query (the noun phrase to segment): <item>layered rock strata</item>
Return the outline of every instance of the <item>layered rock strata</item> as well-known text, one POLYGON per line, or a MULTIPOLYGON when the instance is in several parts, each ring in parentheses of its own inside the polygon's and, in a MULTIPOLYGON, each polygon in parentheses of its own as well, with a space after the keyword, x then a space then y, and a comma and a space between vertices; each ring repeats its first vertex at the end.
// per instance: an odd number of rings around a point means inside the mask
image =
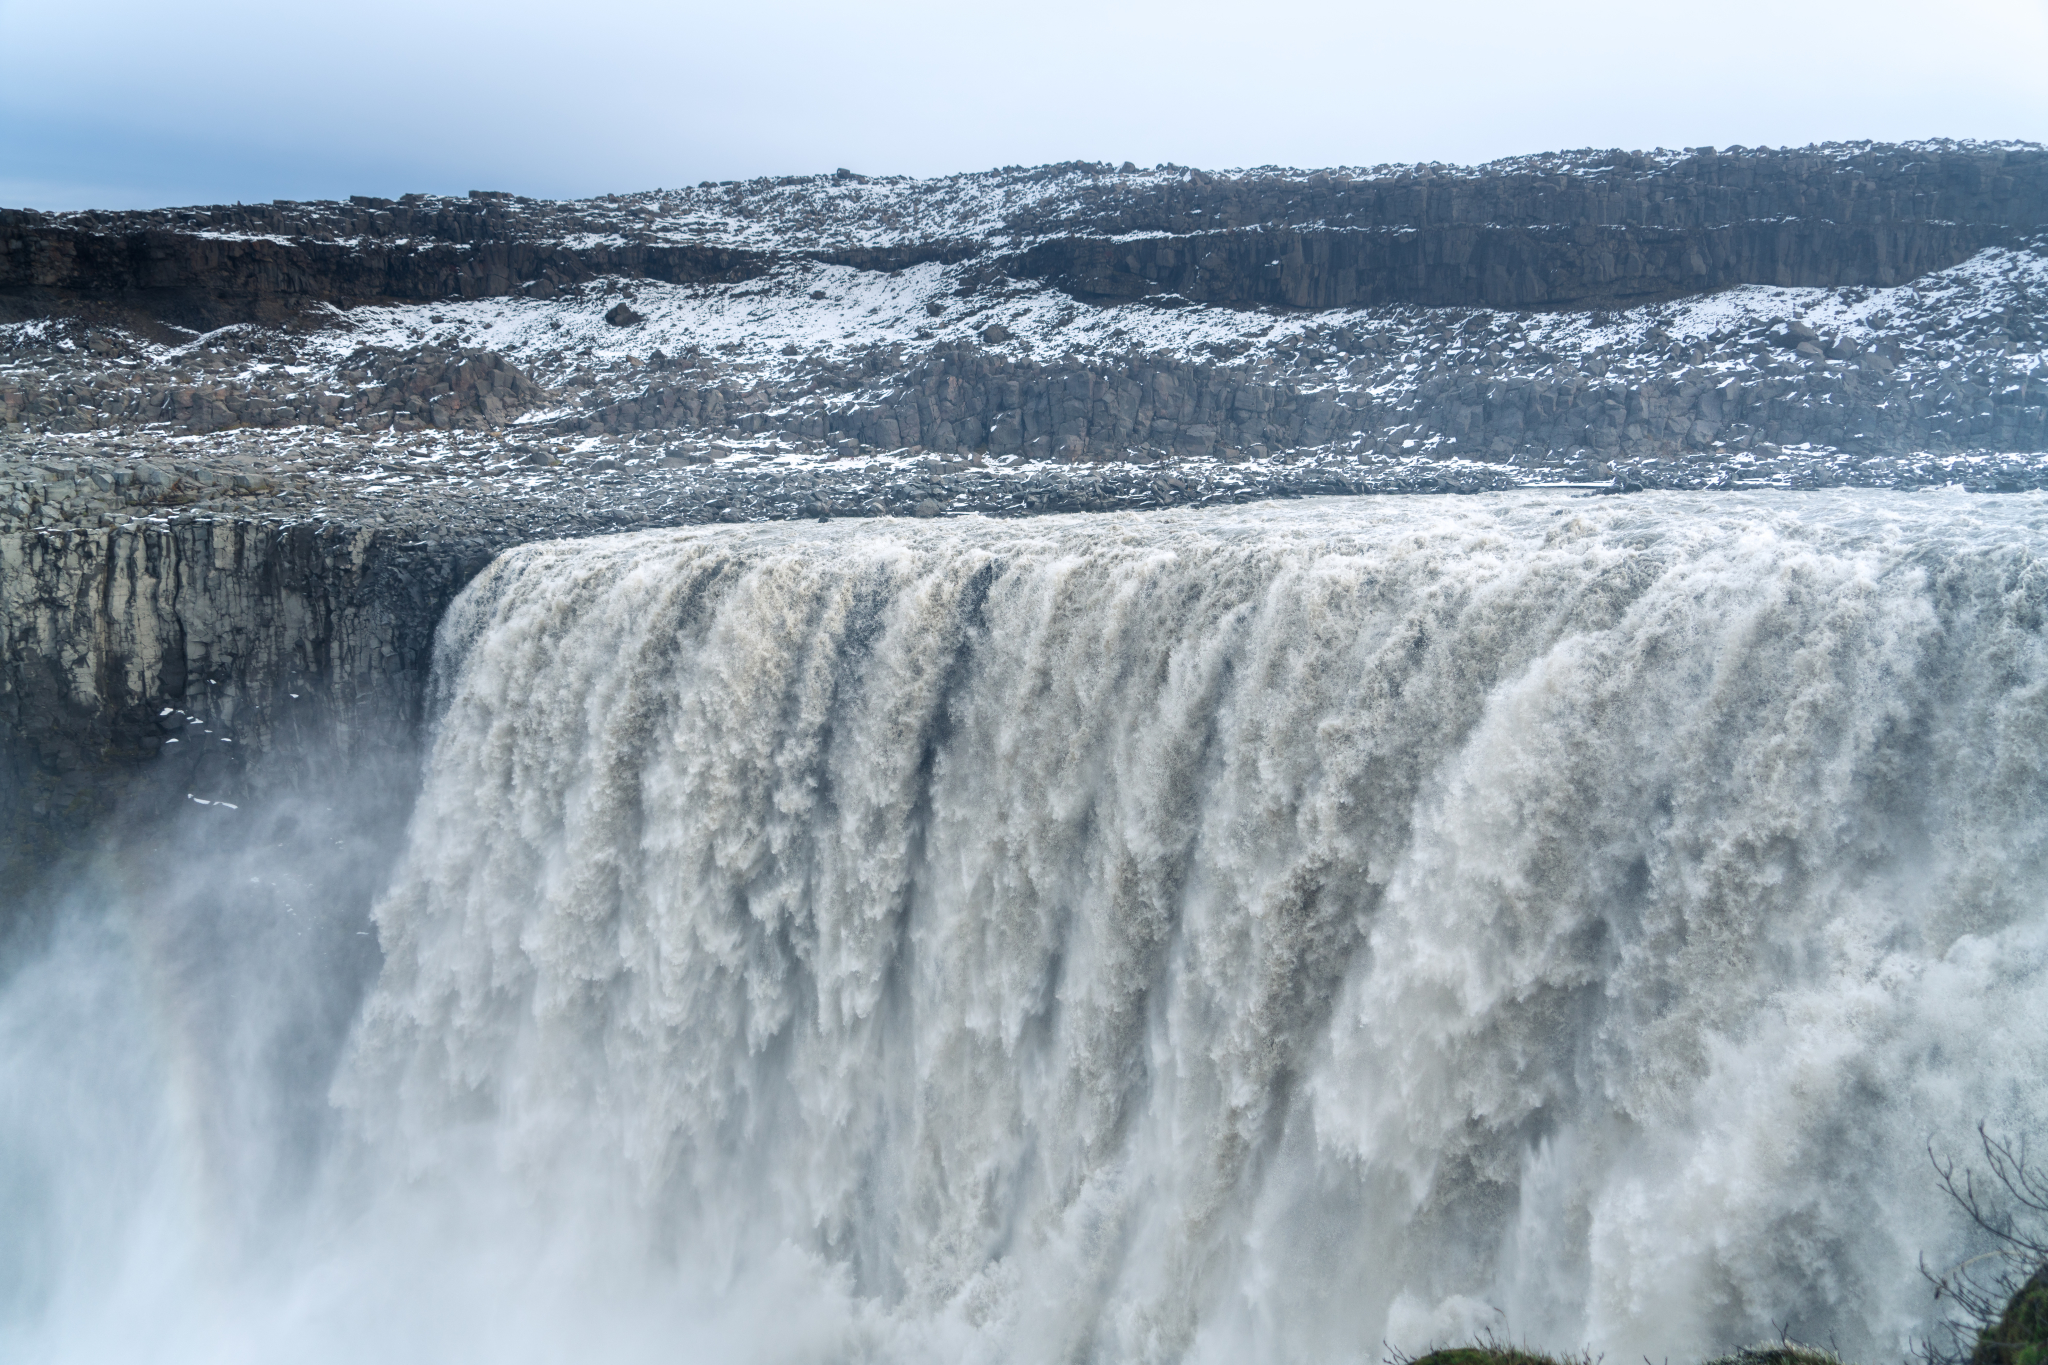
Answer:
POLYGON ((1736 284, 1888 287, 2048 223, 2048 157, 2036 146, 1858 145, 1797 150, 1559 153, 1470 169, 1433 166, 1220 174, 1082 163, 929 182, 795 177, 569 205, 542 204, 484 191, 458 202, 428 196, 88 215, 0 214, 0 298, 37 313, 68 300, 116 305, 199 325, 283 317, 304 304, 538 295, 608 275, 681 282, 746 282, 791 259, 872 269, 977 259, 1011 276, 1051 280, 1081 299, 1172 295, 1231 306, 1350 307, 1388 303, 1525 308, 1656 300, 1736 284))
POLYGON ((409 770, 437 620, 448 599, 499 547, 488 543, 407 543, 368 529, 241 517, 189 517, 105 527, 0 531, 0 622, 7 670, 0 680, 0 720, 9 741, 0 747, 0 811, 10 831, 0 850, 6 896, 25 889, 37 864, 135 795, 134 780, 148 779, 148 805, 160 812, 187 800, 241 802, 253 792, 311 788, 378 764, 409 770))

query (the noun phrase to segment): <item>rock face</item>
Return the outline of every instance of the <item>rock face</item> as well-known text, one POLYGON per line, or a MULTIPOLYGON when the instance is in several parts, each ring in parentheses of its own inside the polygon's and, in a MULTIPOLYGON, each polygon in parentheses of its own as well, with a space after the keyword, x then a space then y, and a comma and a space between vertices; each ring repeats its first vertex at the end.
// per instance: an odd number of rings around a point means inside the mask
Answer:
POLYGON ((1479 168, 1416 167, 1309 173, 1122 173, 1087 163, 954 182, 876 209, 883 231, 848 214, 838 177, 786 178, 772 183, 797 202, 772 234, 749 234, 700 195, 670 214, 610 200, 556 206, 491 194, 461 202, 428 198, 77 215, 0 212, 0 302, 22 317, 87 302, 139 311, 192 326, 285 318, 309 304, 539 295, 609 275, 679 283, 748 282, 791 258, 869 270, 980 258, 1009 275, 1048 281, 1091 302, 1163 295, 1235 307, 1347 308, 1389 303, 1517 309, 1655 301, 1742 283, 1784 286, 1891 286, 2048 225, 2048 155, 2037 147, 1863 145, 1786 151, 1585 152, 1523 158, 1479 168), (1053 180, 1058 193, 1027 193, 1053 180))
POLYGON ((1745 284, 1785 286, 1890 286, 1957 263, 1984 247, 2007 245, 2048 220, 2048 163, 2039 149, 1988 154, 1872 147, 1842 155, 1713 149, 1651 157, 1622 152, 1527 158, 1472 173, 1438 167, 1379 174, 1316 173, 1301 181, 1193 174, 1176 182, 1097 186, 1019 224, 1044 236, 1019 259, 1019 273, 1053 279, 1077 297, 1106 301, 1169 294, 1207 304, 1323 309, 1394 303, 1515 309, 1634 304, 1745 284))
POLYGON ((374 229, 357 238, 343 237, 352 227, 379 227, 378 215, 333 213, 294 237, 255 235, 289 222, 283 214, 238 209, 186 211, 175 215, 109 214, 81 224, 26 210, 0 212, 0 305, 17 317, 32 317, 69 306, 95 304, 192 328, 208 329, 237 322, 286 320, 298 316, 308 304, 488 297, 553 288, 614 273, 677 282, 746 280, 761 273, 767 262, 757 254, 693 245, 602 244, 583 248, 493 236, 500 214, 436 210, 415 222, 409 209, 385 215, 386 233, 420 233, 387 243, 374 229))
POLYGON ((1323 224, 1352 228, 1470 225, 1522 227, 1604 224, 1689 229, 1750 221, 1810 219, 1845 225, 1886 221, 2038 223, 2048 211, 2042 148, 2029 144, 1924 143, 1907 146, 1862 143, 1791 149, 1745 148, 1641 151, 1583 149, 1516 158, 1477 168, 1439 165, 1283 173, 1256 171, 1218 175, 1191 170, 1170 176, 1099 171, 1083 189, 1034 201, 1011 218, 1017 229, 1042 235, 1085 226, 1104 235, 1194 232, 1216 227, 1323 224))
POLYGON ((543 398, 543 388, 501 356, 491 352, 379 351, 355 357, 335 375, 304 378, 285 372, 256 383, 192 373, 149 376, 111 391, 97 387, 87 393, 28 377, 0 393, 1 409, 29 422, 73 416, 90 407, 94 419, 167 424, 194 435, 242 427, 301 427, 342 421, 367 432, 402 423, 479 428, 512 420, 543 398))
POLYGON ((1195 460, 1257 449, 1290 450, 1359 439, 1380 452, 1432 435, 1477 458, 1525 459, 1576 449, 1626 458, 1726 445, 1823 443, 1870 455, 1973 448, 2048 449, 2047 379, 2033 359, 1988 358, 1991 373, 1958 374, 1933 361, 1923 373, 1900 369, 1891 347, 1872 348, 1836 336, 1785 345, 1760 328, 1721 339, 1708 357, 1665 339, 1658 350, 1570 366, 1504 363, 1504 352, 1531 348, 1525 329, 1509 319, 1485 319, 1423 338, 1374 327, 1331 327, 1316 339, 1332 369, 1351 356, 1373 365, 1424 348, 1465 360, 1397 384, 1340 386, 1263 367, 1159 356, 1031 361, 972 345, 935 349, 889 378, 884 394, 842 405, 783 401, 684 380, 656 380, 578 413, 578 429, 611 435, 732 428, 748 433, 779 430, 812 440, 846 439, 881 450, 909 447, 1003 457, 1115 459, 1134 449, 1195 460))
POLYGON ((500 194, 74 214, 0 210, 0 816, 10 885, 145 784, 158 800, 222 800, 368 763, 409 762, 441 608, 496 550, 522 540, 650 526, 800 517, 986 515, 1204 505, 1266 497, 1578 483, 1608 487, 2048 486, 2048 150, 2019 143, 1558 153, 1490 165, 1224 173, 1073 162, 919 181, 835 172, 547 204, 500 194))
POLYGON ((180 523, 46 533, 0 532, 0 722, 5 728, 0 754, 7 888, 20 889, 32 863, 112 811, 131 791, 131 779, 146 774, 161 801, 243 799, 267 785, 306 785, 339 768, 405 760, 415 740, 436 623, 447 601, 496 551, 488 545, 398 545, 394 537, 365 529, 290 527, 259 519, 192 520, 180 523))
POLYGON ((1748 284, 1795 286, 1894 285, 1960 262, 1985 247, 2007 245, 2016 235, 2008 225, 1904 222, 1857 224, 1780 220, 1689 227, 1452 225, 1371 229, 1259 229, 1153 237, 1132 241, 1062 236, 1033 246, 1018 263, 1022 273, 1048 278, 1076 297, 1095 302, 1166 296, 1222 306, 1306 309, 1360 308, 1384 303, 1501 309, 1628 306, 1748 284))

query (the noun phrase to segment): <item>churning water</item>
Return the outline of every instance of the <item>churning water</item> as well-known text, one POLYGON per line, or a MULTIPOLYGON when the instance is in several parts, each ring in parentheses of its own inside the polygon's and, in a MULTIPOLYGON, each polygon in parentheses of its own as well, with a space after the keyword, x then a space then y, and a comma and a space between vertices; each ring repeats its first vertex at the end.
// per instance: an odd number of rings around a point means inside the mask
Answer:
POLYGON ((467 590, 443 625, 432 750, 407 846, 372 912, 381 957, 358 986, 275 927, 167 926, 140 895, 79 921, 0 990, 0 1330, 9 1358, 63 1360, 1361 1361, 1487 1331, 1535 1344, 1682 1360, 1787 1330, 1869 1361, 1896 1358, 1935 1308, 1916 1267, 1969 1249, 1928 1168, 1927 1147, 1963 1151, 1975 1125, 2048 1132, 2048 512, 2038 497, 1848 494, 1360 500, 1207 513, 659 532, 514 550, 467 590))

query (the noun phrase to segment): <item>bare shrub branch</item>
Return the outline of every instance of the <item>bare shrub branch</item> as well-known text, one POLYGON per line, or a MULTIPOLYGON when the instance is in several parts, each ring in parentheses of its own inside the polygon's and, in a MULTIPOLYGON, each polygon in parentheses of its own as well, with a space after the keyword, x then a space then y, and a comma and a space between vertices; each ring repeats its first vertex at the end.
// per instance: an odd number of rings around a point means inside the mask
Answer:
POLYGON ((2048 1275, 2048 1174, 2032 1166, 2025 1142, 1994 1137, 1981 1122, 1978 1131, 1988 1180, 1929 1149, 1929 1156, 1942 1187, 1975 1226, 1994 1241, 1994 1247, 1937 1274, 1921 1259, 1920 1272, 1933 1286, 1936 1303, 1946 1300, 1951 1309, 1934 1336, 1918 1345, 1918 1354, 1927 1365, 2004 1365, 2003 1343, 1994 1336, 2016 1295, 2048 1275))

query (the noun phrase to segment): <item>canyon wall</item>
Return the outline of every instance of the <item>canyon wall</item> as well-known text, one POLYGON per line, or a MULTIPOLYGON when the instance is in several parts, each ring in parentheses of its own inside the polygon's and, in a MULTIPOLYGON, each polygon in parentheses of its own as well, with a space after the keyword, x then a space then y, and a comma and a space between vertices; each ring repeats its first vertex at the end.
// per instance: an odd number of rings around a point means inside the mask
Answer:
POLYGON ((306 789, 382 763, 411 764, 436 627, 446 603, 491 556, 494 547, 478 543, 404 543, 379 531, 224 518, 184 520, 175 525, 0 534, 0 816, 12 836, 0 844, 0 910, 51 856, 131 799, 141 820, 191 799, 243 802, 277 789, 306 789))
MULTIPOLYGON (((747 233, 748 213, 712 224, 696 202, 685 215, 542 203, 479 191, 469 201, 379 199, 77 215, 0 211, 0 306, 19 316, 90 303, 144 311, 190 326, 279 319, 311 305, 538 295, 610 274, 676 283, 744 283, 791 259, 890 271, 923 262, 984 260, 993 270, 1054 283, 1082 301, 1167 295, 1230 307, 1339 308, 1379 304, 1551 308, 1665 299, 1736 284, 1888 286, 1954 264, 1986 246, 2008 245, 2048 222, 2048 155, 2038 148, 1946 145, 1668 154, 1560 153, 1477 168, 1376 168, 1370 171, 1134 174, 1086 163, 1047 168, 1061 187, 999 214, 885 209, 884 228, 843 222, 841 209, 823 196, 777 223, 772 238, 747 233)), ((774 182, 804 192, 807 177, 774 182)))

